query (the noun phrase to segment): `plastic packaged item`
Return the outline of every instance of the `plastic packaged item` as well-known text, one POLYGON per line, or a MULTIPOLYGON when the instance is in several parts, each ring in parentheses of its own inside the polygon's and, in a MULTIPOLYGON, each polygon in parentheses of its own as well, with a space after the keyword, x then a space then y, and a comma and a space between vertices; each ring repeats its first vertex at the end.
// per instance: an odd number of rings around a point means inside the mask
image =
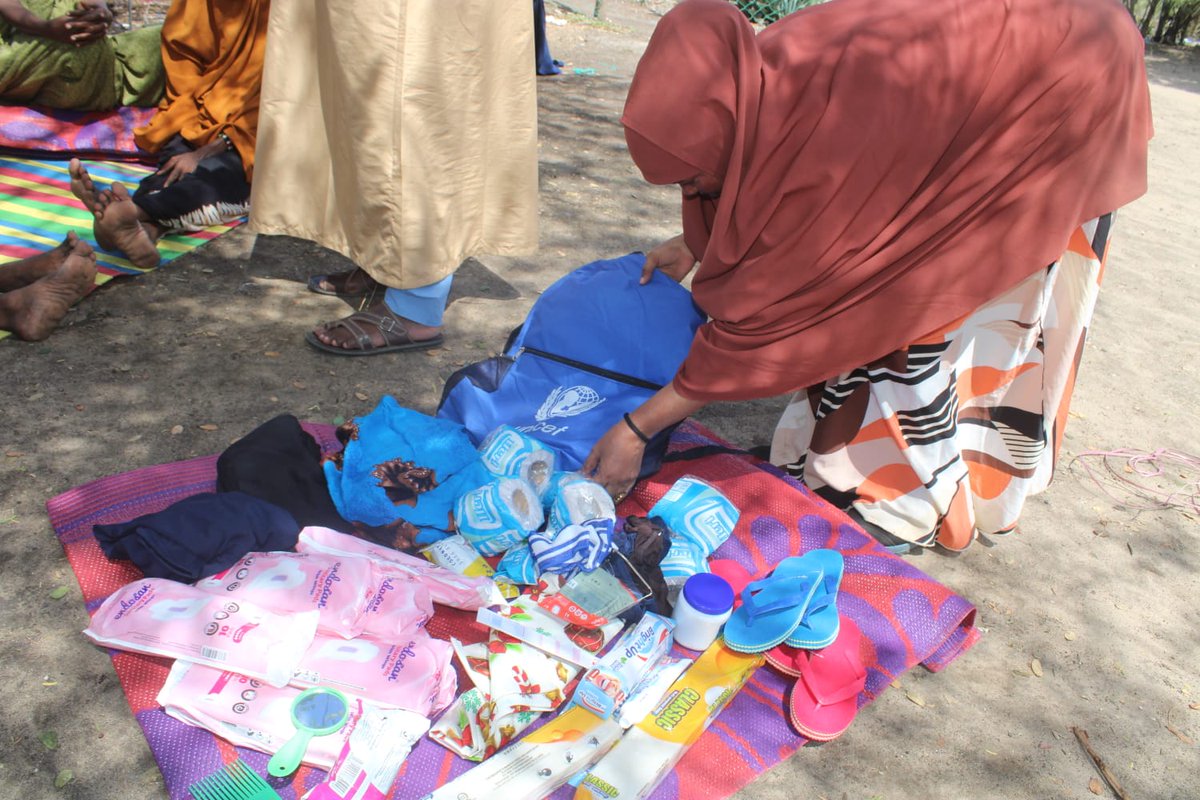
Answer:
POLYGON ((537 530, 544 523, 544 515, 539 498, 531 485, 518 478, 499 478, 459 497, 455 506, 455 520, 460 534, 481 554, 487 556, 498 555, 526 539, 530 532, 537 530))
POLYGON ((368 599, 367 591, 374 583, 370 562, 365 559, 314 553, 271 552, 248 554, 228 569, 197 582, 197 588, 238 602, 247 601, 269 610, 282 613, 316 610, 320 612, 318 630, 352 639, 362 632, 362 613, 368 599))
MULTIPOLYGON (((384 575, 393 575, 421 583, 429 592, 434 602, 460 609, 471 610, 498 602, 494 584, 489 578, 491 572, 474 573, 453 569, 433 558, 421 558, 379 545, 327 528, 311 526, 301 530, 297 546, 299 552, 315 552, 346 556, 359 556, 371 559, 384 575)), ((455 539, 451 537, 433 544, 430 548, 455 539)), ((476 558, 474 551, 468 546, 467 550, 476 558)))
POLYGON ((433 603, 429 592, 423 584, 408 579, 408 575, 398 575, 392 570, 369 563, 372 575, 371 589, 360 618, 361 636, 388 642, 402 641, 416 634, 434 614, 433 603))
POLYGON ((574 800, 640 800, 649 796, 764 660, 762 654, 738 654, 716 641, 675 682, 653 712, 628 730, 617 745, 588 772, 576 789, 574 800))
POLYGON ((656 662, 653 668, 635 688, 620 709, 617 717, 622 727, 627 729, 639 722, 652 712, 673 684, 692 663, 691 659, 665 656, 656 662))
POLYGON ((449 642, 431 638, 422 631, 406 641, 392 644, 361 638, 346 640, 320 635, 316 636, 311 647, 302 659, 291 680, 292 685, 303 687, 326 685, 384 707, 405 709, 430 717, 450 705, 456 693, 457 676, 452 664, 453 650, 449 642))
POLYGON ((597 628, 588 628, 568 622, 539 607, 537 594, 522 595, 508 603, 477 610, 476 621, 528 643, 555 657, 587 669, 595 665, 597 655, 625 625, 619 620, 613 620, 597 628))
POLYGON ((709 573, 701 573, 692 576, 686 581, 674 607, 673 618, 676 624, 674 634, 676 643, 690 650, 704 651, 711 645, 732 613, 734 594, 730 584, 719 576, 709 573))
POLYGON ((547 492, 556 464, 556 454, 539 441, 507 425, 501 425, 489 434, 479 446, 480 455, 485 467, 495 476, 519 478, 528 482, 541 498, 547 492))
POLYGON ((660 517, 673 534, 671 548, 660 564, 666 583, 673 587, 681 586, 691 575, 707 571, 705 561, 732 533, 740 517, 740 512, 719 490, 700 478, 686 474, 677 480, 647 514, 648 517, 660 517))
POLYGON ((611 719, 602 719, 580 707, 574 706, 567 709, 541 727, 461 775, 424 796, 421 800, 494 800, 498 798, 539 798, 547 796, 575 775, 595 763, 616 743, 622 732, 620 725, 611 719))
POLYGON ((543 715, 541 711, 518 711, 501 718, 494 714, 492 701, 486 692, 476 687, 472 687, 457 698, 453 705, 434 723, 429 733, 430 738, 465 759, 477 762, 487 758, 510 743, 543 715))
POLYGON ((350 732, 333 767, 325 780, 305 795, 303 800, 385 800, 403 763, 411 750, 429 728, 429 721, 420 715, 402 710, 367 709, 350 732))
MULTIPOLYGON (((246 747, 269 754, 276 753, 295 732, 291 717, 291 706, 302 690, 295 687, 276 688, 240 674, 178 660, 173 665, 156 700, 168 715, 189 725, 205 729, 236 746, 246 747)), ((341 735, 313 738, 302 762, 326 770, 336 761, 343 739, 341 735)), ((351 723, 360 712, 361 700, 351 699, 351 723)))
POLYGON ((690 475, 680 477, 646 515, 650 517, 660 516, 675 534, 685 537, 699 545, 708 556, 728 539, 740 518, 740 512, 719 490, 700 478, 690 475))
POLYGON ((584 482, 589 479, 580 472, 572 471, 556 471, 551 475, 546 491, 542 497, 543 506, 548 511, 556 500, 563 487, 572 483, 584 482))
POLYGON ((596 665, 585 673, 572 698, 572 704, 580 705, 602 717, 611 717, 622 705, 638 684, 646 677, 657 662, 669 652, 672 642, 673 621, 648 611, 636 626, 624 632, 607 653, 600 658, 596 665))
POLYGON ((587 479, 578 481, 570 481, 560 485, 554 501, 550 507, 547 530, 556 532, 572 524, 580 524, 590 520, 603 519, 613 520, 615 526, 616 513, 613 502, 607 491, 599 484, 587 479))
POLYGON ((277 687, 285 686, 315 636, 320 612, 313 610, 290 614, 277 614, 250 603, 214 595, 187 584, 159 578, 147 578, 126 585, 109 596, 97 610, 84 634, 95 643, 122 650, 179 659, 234 671, 277 687))

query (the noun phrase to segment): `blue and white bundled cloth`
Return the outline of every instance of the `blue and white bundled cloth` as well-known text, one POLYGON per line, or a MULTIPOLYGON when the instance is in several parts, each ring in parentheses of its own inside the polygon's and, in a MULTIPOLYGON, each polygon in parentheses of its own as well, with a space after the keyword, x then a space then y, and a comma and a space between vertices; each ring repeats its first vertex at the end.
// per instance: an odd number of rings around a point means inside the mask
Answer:
POLYGON ((574 524, 570 524, 557 531, 541 531, 530 534, 528 541, 530 550, 536 562, 539 574, 545 572, 565 574, 579 570, 590 572, 597 568, 613 550, 613 539, 614 521, 608 518, 597 518, 574 524))

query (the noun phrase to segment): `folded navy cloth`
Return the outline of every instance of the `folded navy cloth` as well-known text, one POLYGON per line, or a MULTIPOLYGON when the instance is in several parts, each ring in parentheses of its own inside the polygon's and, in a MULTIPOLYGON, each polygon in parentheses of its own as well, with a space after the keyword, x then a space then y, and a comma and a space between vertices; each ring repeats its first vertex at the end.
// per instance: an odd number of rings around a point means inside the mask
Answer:
POLYGON ((290 550, 295 548, 300 527, 288 512, 270 503, 239 492, 207 493, 187 497, 161 511, 145 515, 124 523, 93 526, 93 531, 106 557, 131 561, 148 577, 159 577, 190 583, 229 568, 249 552, 290 550))
POLYGON ((354 527, 339 515, 330 496, 321 461, 321 448, 292 415, 280 415, 264 423, 226 449, 217 460, 217 492, 241 492, 271 503, 289 512, 301 527, 316 526, 347 532, 354 527))

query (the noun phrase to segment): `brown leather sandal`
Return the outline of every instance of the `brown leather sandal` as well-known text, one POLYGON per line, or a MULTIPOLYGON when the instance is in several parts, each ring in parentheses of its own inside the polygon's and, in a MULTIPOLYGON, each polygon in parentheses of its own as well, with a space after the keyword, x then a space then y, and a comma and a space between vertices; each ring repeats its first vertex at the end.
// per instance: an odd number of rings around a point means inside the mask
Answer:
POLYGON ((306 332, 305 339, 315 349, 338 356, 366 356, 387 353, 427 349, 441 345, 444 340, 441 333, 430 339, 412 340, 403 321, 380 304, 374 307, 376 311, 359 311, 341 319, 323 324, 327 331, 343 328, 352 335, 356 348, 343 348, 327 344, 319 339, 313 331, 306 332), (369 330, 373 328, 377 335, 373 338, 369 330))

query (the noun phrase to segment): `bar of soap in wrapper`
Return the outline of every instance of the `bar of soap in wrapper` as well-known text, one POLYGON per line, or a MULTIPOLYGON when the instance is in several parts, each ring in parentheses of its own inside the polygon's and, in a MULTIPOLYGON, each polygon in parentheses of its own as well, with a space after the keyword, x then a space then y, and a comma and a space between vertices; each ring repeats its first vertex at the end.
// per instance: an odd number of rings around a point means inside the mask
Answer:
POLYGON ((764 660, 762 654, 741 654, 728 649, 720 639, 704 652, 673 685, 651 714, 626 732, 618 744, 591 769, 576 789, 574 800, 640 800, 649 796, 764 660))

